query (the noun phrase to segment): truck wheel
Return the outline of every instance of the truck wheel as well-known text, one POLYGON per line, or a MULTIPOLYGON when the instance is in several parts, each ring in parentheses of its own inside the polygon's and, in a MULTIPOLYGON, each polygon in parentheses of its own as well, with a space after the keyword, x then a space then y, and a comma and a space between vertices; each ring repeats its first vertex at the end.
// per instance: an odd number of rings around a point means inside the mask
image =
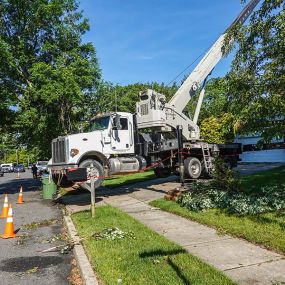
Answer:
POLYGON ((171 175, 171 169, 166 167, 165 168, 161 167, 157 167, 159 168, 154 168, 154 172, 157 177, 160 178, 165 178, 171 175))
POLYGON ((191 178, 196 179, 200 177, 202 170, 202 168, 200 160, 194 157, 188 157, 184 162, 184 170, 186 175, 191 178))
MULTIPOLYGON (((95 175, 98 178, 95 178, 95 188, 98 188, 102 183, 104 179, 103 177, 104 175, 104 170, 102 164, 97 161, 93 159, 89 159, 82 161, 79 166, 81 168, 87 168, 88 173, 90 170, 91 165, 93 162, 93 164, 95 175)), ((89 180, 82 184, 80 185, 85 189, 91 191, 91 185, 90 178, 88 178, 89 180)))

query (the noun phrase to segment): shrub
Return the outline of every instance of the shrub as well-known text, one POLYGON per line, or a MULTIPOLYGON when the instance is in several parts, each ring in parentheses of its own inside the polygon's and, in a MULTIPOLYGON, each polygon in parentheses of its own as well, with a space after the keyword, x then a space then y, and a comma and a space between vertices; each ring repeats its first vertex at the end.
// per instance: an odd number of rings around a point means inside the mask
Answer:
POLYGON ((253 215, 266 212, 285 210, 285 184, 278 186, 267 186, 263 187, 258 195, 250 195, 243 192, 236 193, 228 191, 222 191, 214 188, 211 184, 204 187, 200 184, 195 186, 198 190, 180 196, 177 201, 180 205, 187 208, 192 211, 204 211, 208 209, 215 208, 223 209, 230 213, 244 215, 248 214, 253 215))
POLYGON ((234 172, 223 160, 219 158, 215 158, 213 168, 213 174, 212 172, 213 181, 211 182, 212 186, 216 189, 227 191, 236 192, 240 190, 241 182, 240 184, 240 179, 238 175, 238 173, 234 172))

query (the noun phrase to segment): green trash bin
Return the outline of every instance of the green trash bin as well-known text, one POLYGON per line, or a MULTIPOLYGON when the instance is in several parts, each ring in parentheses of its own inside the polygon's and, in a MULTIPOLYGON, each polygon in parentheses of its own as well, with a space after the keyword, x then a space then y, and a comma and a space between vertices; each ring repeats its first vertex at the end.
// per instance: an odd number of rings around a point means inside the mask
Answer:
POLYGON ((56 193, 57 188, 55 183, 54 183, 52 179, 49 182, 49 176, 47 175, 43 175, 42 178, 42 183, 43 195, 43 199, 53 199, 53 194, 56 193))

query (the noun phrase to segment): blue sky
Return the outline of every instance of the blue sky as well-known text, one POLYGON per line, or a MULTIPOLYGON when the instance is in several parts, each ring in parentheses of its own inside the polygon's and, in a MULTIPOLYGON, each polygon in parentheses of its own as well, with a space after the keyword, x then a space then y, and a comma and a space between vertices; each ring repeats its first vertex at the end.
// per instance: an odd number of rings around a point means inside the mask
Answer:
MULTIPOLYGON (((154 81, 168 83, 173 79, 187 66, 209 47, 230 24, 243 8, 240 0, 117 0, 80 0, 80 7, 83 11, 83 15, 90 19, 90 31, 84 35, 83 40, 94 43, 102 71, 103 79, 109 81, 123 85, 139 82, 150 82, 154 81)), ((222 76, 229 70, 231 57, 221 60, 212 74, 212 77, 222 76)), ((180 83, 183 75, 175 81, 180 83)))

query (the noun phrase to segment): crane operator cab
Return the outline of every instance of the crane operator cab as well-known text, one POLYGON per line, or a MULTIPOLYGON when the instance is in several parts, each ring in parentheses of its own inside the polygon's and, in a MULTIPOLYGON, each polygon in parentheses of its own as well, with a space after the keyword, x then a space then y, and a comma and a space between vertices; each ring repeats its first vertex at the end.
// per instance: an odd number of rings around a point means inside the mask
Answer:
POLYGON ((166 121, 166 115, 165 111, 166 107, 166 100, 165 95, 159 93, 151 89, 147 89, 147 90, 140 92, 139 97, 140 97, 140 101, 136 103, 137 121, 138 127, 139 129, 148 128, 154 128, 158 131, 171 131, 167 126, 166 121))

